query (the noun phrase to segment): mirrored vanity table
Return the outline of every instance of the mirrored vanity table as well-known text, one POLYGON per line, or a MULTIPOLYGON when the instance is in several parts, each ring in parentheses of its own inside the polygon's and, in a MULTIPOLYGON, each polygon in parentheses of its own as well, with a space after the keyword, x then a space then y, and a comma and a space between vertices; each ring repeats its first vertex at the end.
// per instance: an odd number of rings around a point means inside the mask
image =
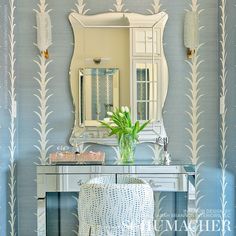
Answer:
POLYGON ((74 164, 68 165, 65 164, 61 165, 37 165, 37 202, 38 220, 37 222, 38 236, 46 236, 46 205, 47 193, 56 192, 60 193, 65 192, 79 192, 80 189, 80 185, 84 183, 90 179, 98 176, 107 175, 113 176, 114 180, 116 180, 123 175, 135 176, 143 179, 151 185, 154 191, 161 192, 165 192, 186 193, 186 200, 185 198, 186 205, 185 207, 187 211, 193 204, 195 194, 194 191, 194 183, 195 169, 193 165, 174 162, 168 166, 155 165, 152 161, 138 161, 132 164, 118 164, 115 162, 108 161, 101 165, 78 165, 74 164))

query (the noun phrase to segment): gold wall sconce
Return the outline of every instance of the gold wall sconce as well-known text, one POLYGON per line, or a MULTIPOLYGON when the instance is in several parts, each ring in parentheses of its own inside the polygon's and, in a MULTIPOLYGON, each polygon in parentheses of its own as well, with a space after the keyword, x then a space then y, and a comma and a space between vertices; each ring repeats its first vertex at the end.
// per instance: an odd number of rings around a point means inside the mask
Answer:
POLYGON ((195 11, 190 11, 185 14, 184 25, 184 44, 187 49, 187 57, 188 59, 192 59, 199 44, 199 17, 197 12, 195 11))
POLYGON ((49 15, 48 12, 36 12, 36 19, 37 27, 36 25, 37 33, 37 44, 36 44, 42 55, 47 59, 49 58, 49 54, 48 49, 49 47, 52 43, 52 39, 51 24, 51 20, 49 15))

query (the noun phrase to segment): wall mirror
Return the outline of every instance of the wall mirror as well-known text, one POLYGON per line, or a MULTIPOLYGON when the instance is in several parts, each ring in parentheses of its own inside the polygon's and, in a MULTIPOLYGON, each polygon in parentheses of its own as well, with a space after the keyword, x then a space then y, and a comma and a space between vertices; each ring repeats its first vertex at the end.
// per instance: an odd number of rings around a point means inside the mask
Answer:
POLYGON ((164 30, 168 17, 167 13, 162 12, 152 15, 143 15, 135 13, 106 13, 95 15, 82 15, 74 12, 69 15, 69 20, 73 29, 74 39, 74 50, 71 62, 70 71, 70 85, 74 108, 75 116, 73 131, 69 142, 74 146, 82 142, 89 142, 105 144, 114 144, 115 139, 107 136, 107 131, 100 127, 98 120, 103 120, 106 116, 106 112, 111 110, 116 107, 125 106, 131 107, 133 121, 138 120, 144 121, 151 120, 150 124, 140 135, 140 142, 154 142, 159 137, 166 136, 162 116, 162 111, 167 93, 168 83, 168 69, 163 48, 163 36, 164 30))

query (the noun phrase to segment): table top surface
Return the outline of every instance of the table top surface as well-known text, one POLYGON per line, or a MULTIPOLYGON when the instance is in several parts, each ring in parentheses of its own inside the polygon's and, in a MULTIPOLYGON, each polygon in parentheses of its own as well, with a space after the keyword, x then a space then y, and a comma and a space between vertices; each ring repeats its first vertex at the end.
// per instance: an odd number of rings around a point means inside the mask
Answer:
POLYGON ((165 165, 159 164, 152 160, 135 160, 134 162, 128 163, 123 163, 116 160, 106 160, 103 164, 99 163, 93 162, 95 163, 89 162, 91 163, 83 162, 74 163, 76 162, 67 162, 63 163, 57 162, 59 163, 54 163, 48 164, 50 163, 44 164, 38 164, 38 166, 77 166, 86 165, 84 166, 92 165, 111 166, 190 166, 194 168, 195 165, 189 162, 177 161, 178 160, 172 161, 171 161, 169 165, 165 165))
POLYGON ((178 161, 173 161, 168 165, 164 165, 156 164, 154 161, 150 160, 137 160, 132 163, 121 163, 117 161, 106 160, 103 164, 89 163, 67 163, 47 164, 41 164, 37 165, 38 170, 39 169, 49 169, 57 167, 60 168, 66 167, 70 168, 76 168, 92 166, 105 167, 125 167, 151 167, 156 168, 167 169, 175 167, 184 170, 184 172, 195 172, 195 165, 191 163, 184 162, 178 161))

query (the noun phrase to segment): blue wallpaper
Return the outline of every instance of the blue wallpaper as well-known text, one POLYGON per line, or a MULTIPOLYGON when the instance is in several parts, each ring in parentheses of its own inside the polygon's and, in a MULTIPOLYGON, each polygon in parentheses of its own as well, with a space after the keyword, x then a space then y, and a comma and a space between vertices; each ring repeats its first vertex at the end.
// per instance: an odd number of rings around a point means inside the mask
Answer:
MULTIPOLYGON (((22 0, 16 2, 16 49, 17 63, 15 68, 17 77, 16 83, 17 103, 17 151, 16 155, 17 165, 16 173, 17 181, 17 223, 18 235, 27 236, 36 235, 36 202, 35 198, 36 192, 36 165, 39 161, 39 154, 34 145, 38 144, 38 136, 34 129, 37 125, 38 119, 34 113, 38 108, 38 102, 33 94, 37 93, 38 85, 34 79, 39 69, 33 60, 37 60, 38 49, 32 44, 36 42, 35 17, 33 10, 37 8, 37 1, 22 0)), ((203 27, 200 31, 200 41, 204 45, 198 50, 199 58, 204 61, 199 68, 199 74, 205 78, 199 83, 200 93, 204 95, 199 102, 200 108, 203 112, 200 118, 200 125, 203 130, 199 135, 200 144, 205 146, 199 151, 199 162, 203 162, 198 172, 203 180, 198 187, 199 193, 203 198, 199 203, 199 207, 204 213, 203 218, 210 219, 207 213, 212 212, 213 219, 219 219, 221 190, 220 182, 221 178, 220 160, 219 109, 219 90, 220 86, 219 77, 219 21, 218 16, 219 12, 218 1, 212 0, 199 0, 200 9, 204 9, 200 16, 200 23, 203 27)), ((190 137, 186 129, 189 125, 189 118, 186 112, 190 110, 190 102, 186 95, 189 91, 190 85, 186 78, 189 74, 190 68, 186 61, 186 55, 183 43, 183 22, 185 10, 190 8, 191 0, 179 1, 161 0, 161 9, 165 9, 169 16, 164 36, 165 52, 169 68, 169 88, 164 111, 164 118, 166 130, 170 140, 169 149, 174 160, 189 160, 190 153, 186 145, 189 145, 190 137)), ((69 89, 68 74, 73 47, 72 31, 67 18, 72 9, 75 9, 76 0, 64 0, 58 1, 48 0, 49 8, 54 10, 50 13, 53 26, 53 45, 49 48, 50 58, 54 61, 48 66, 49 75, 54 77, 49 84, 50 93, 54 94, 49 101, 49 107, 53 112, 49 117, 49 126, 53 128, 52 132, 48 136, 54 150, 58 144, 67 144, 73 123, 73 111, 69 89)), ((6 91, 8 86, 7 69, 8 63, 5 58, 7 53, 6 20, 6 1, 2 1, 0 11, 0 53, 4 56, 0 57, 0 144, 1 148, 0 161, 0 211, 7 214, 0 214, 0 235, 9 235, 8 212, 8 185, 7 187, 9 152, 7 147, 9 144, 9 136, 8 132, 9 120, 8 110, 9 106, 8 95, 6 91)), ((227 6, 228 24, 227 22, 228 42, 227 46, 228 54, 227 64, 228 70, 228 93, 226 102, 228 110, 227 117, 227 124, 228 128, 227 139, 228 148, 227 153, 227 207, 232 226, 234 225, 235 191, 235 157, 236 152, 235 145, 235 104, 236 99, 235 86, 235 67, 236 63, 235 50, 235 9, 233 0, 227 0, 227 6)), ((55 214, 54 210, 60 202, 62 207, 62 219, 61 223, 63 230, 62 235, 74 235, 72 231, 74 222, 69 221, 75 202, 71 202, 72 196, 66 194, 61 196, 58 203, 58 196, 51 196, 49 200, 49 214, 55 214)), ((90 9, 89 14, 106 12, 110 9, 115 10, 114 6, 115 0, 103 0, 99 2, 94 0, 86 0, 86 9, 90 9)), ((130 11, 148 14, 147 9, 152 9, 153 0, 126 0, 124 8, 130 11)), ((138 148, 138 158, 150 158, 150 150, 143 145, 138 148)), ((200 235, 220 235, 220 232, 204 232, 200 235)), ((235 235, 234 230, 224 235, 235 235)), ((53 222, 50 235, 54 235, 53 222)), ((171 196, 167 196, 166 201, 171 201, 171 196)))
MULTIPOLYGON (((7 95, 8 97, 7 90, 7 79, 6 68, 7 64, 5 58, 6 57, 1 56, 0 59, 0 78, 1 76, 0 83, 0 138, 0 151, 1 149, 0 159, 0 211, 5 213, 7 210, 6 200, 7 198, 7 181, 6 177, 7 167, 7 142, 8 138, 7 131, 7 126, 3 126, 4 120, 7 120, 7 95)), ((7 46, 6 41, 7 43, 6 34, 7 28, 5 23, 6 21, 6 14, 3 13, 7 11, 6 6, 3 1, 0 5, 1 6, 0 11, 1 11, 0 18, 0 26, 1 24, 0 31, 0 54, 5 55, 7 52, 7 46)), ((6 216, 0 218, 0 232, 6 232, 6 216)))
POLYGON ((236 161, 235 156, 236 152, 235 145, 235 117, 236 113, 235 106, 236 97, 235 90, 236 83, 235 78, 235 67, 236 63, 235 52, 235 40, 236 34, 235 23, 235 1, 229 0, 226 3, 226 9, 225 9, 227 17, 226 28, 227 39, 226 46, 227 57, 226 60, 227 77, 226 86, 227 90, 226 103, 227 108, 226 123, 228 128, 226 138, 226 140, 228 147, 226 154, 227 174, 227 192, 226 197, 228 208, 227 206, 228 216, 231 221, 231 223, 234 227, 232 235, 236 233, 235 208, 236 197, 235 194, 235 171, 236 161))

